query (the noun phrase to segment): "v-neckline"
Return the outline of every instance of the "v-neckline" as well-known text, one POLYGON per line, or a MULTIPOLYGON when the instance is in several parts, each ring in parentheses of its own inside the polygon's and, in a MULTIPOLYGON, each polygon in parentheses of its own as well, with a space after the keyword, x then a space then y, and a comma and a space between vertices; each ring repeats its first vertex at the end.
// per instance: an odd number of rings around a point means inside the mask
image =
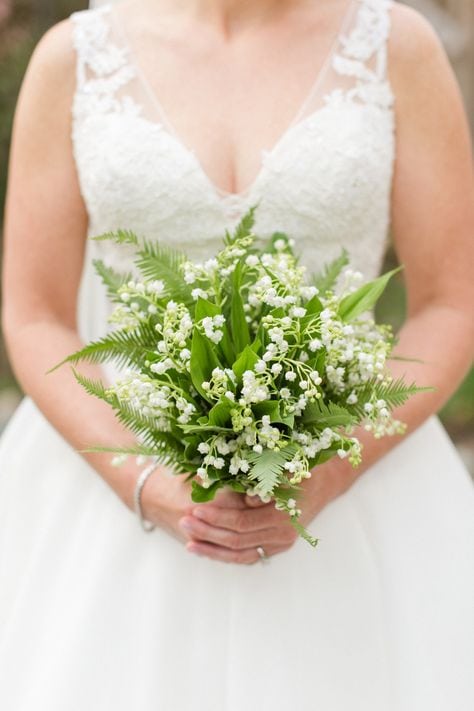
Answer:
POLYGON ((348 0, 346 7, 342 15, 342 19, 330 44, 329 50, 318 71, 315 79, 292 120, 269 149, 260 149, 260 166, 255 176, 247 186, 239 191, 229 191, 221 187, 209 176, 195 150, 184 141, 168 117, 157 95, 140 64, 125 29, 114 11, 111 2, 107 6, 114 26, 119 33, 128 58, 128 62, 149 98, 159 117, 159 125, 173 138, 176 143, 194 162, 199 173, 218 199, 224 202, 241 203, 249 198, 260 181, 265 169, 266 161, 276 153, 280 146, 295 128, 305 124, 306 120, 314 116, 320 109, 303 116, 307 108, 327 74, 334 56, 336 54, 347 26, 358 3, 364 0, 348 0))

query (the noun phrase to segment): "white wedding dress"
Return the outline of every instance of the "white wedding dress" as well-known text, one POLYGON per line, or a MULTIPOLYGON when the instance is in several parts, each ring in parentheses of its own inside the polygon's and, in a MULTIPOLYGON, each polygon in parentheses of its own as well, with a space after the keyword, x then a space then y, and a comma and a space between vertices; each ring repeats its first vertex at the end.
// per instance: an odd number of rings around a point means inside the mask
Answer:
MULTIPOLYGON (((25 397, 0 441, 0 708, 4 711, 445 711, 471 711, 474 707, 474 491, 467 473, 439 421, 434 416, 364 474, 349 491, 325 508, 309 527, 321 540, 315 551, 302 540, 266 565, 230 566, 193 555, 163 531, 144 534, 137 519, 74 450, 53 429, 30 399, 25 397)), ((293 234, 308 269, 315 269, 347 247, 354 266, 368 278, 377 274, 386 247, 395 149, 394 98, 386 73, 386 46, 390 28, 391 0, 352 0, 312 91, 287 131, 273 148, 263 152, 260 172, 248 190, 234 196, 217 188, 206 175, 194 152, 185 146, 169 124, 138 65, 111 5, 72 15, 77 63, 77 88, 73 109, 73 147, 92 236, 121 226, 184 249, 192 258, 203 259, 218 249, 224 229, 233 227, 249 205, 259 202, 256 230, 264 236, 278 229, 293 234)), ((129 267, 129 255, 113 245, 89 241, 81 292, 79 321, 84 339, 96 338, 107 330, 108 301, 90 262, 98 255, 116 267, 129 267)))

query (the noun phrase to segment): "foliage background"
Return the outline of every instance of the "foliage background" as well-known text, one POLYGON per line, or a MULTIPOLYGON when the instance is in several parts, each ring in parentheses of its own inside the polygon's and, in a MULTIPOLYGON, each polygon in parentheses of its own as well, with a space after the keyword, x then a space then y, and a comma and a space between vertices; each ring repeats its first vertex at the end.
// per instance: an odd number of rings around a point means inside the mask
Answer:
MULTIPOLYGON (((47 28, 75 11, 88 6, 85 0, 30 0, 0 0, 0 215, 3 211, 6 189, 9 146, 14 108, 22 78, 35 45, 47 28)), ((472 458, 474 449, 473 433, 474 413, 474 370, 472 370, 461 387, 440 414, 450 434, 461 446, 468 459, 472 458)), ((19 399, 20 391, 13 377, 5 350, 0 339, 0 430, 19 399)), ((405 310, 405 295, 401 277, 394 280, 381 301, 379 309, 379 317, 399 327, 403 321, 405 310)), ((471 125, 474 124, 474 113, 471 109, 471 97, 469 93, 474 85, 474 66, 472 72, 469 56, 463 57, 462 53, 453 58, 453 65, 458 75, 470 115, 471 125)), ((474 0, 455 0, 464 19, 466 9, 461 3, 472 4, 474 0)), ((388 252, 385 267, 392 267, 396 262, 393 252, 388 252)), ((449 0, 438 0, 441 8, 449 6, 449 0)), ((460 30, 465 31, 461 21, 460 30)), ((426 5, 429 12, 429 1, 426 5)), ((438 29, 443 30, 443 25, 438 29)))

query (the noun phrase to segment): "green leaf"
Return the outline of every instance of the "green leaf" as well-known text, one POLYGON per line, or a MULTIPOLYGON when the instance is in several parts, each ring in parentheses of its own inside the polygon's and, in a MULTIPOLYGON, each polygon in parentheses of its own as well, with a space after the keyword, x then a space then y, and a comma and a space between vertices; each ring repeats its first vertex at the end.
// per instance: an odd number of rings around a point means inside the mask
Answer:
POLYGON ((266 415, 270 416, 270 421, 276 421, 280 419, 280 401, 276 400, 268 400, 252 405, 252 409, 256 417, 260 418, 266 415))
POLYGON ((90 238, 96 241, 107 241, 105 240, 113 241, 118 244, 124 244, 139 245, 139 239, 135 233, 129 230, 120 229, 116 231, 110 231, 97 236, 90 238))
POLYGON ((349 263, 349 255, 347 250, 343 249, 340 255, 335 259, 324 267, 320 273, 313 276, 313 284, 319 289, 320 293, 324 295, 327 291, 331 291, 335 286, 340 273, 349 263))
POLYGON ((226 486, 239 493, 245 493, 247 490, 245 486, 240 482, 236 480, 229 480, 227 481, 226 482, 226 486))
POLYGON ((363 285, 353 293, 344 297, 340 303, 338 311, 339 317, 344 321, 350 321, 372 308, 381 296, 392 276, 401 270, 402 267, 399 267, 363 285))
POLYGON ((235 353, 240 354, 246 346, 250 344, 250 337, 249 328, 246 320, 241 293, 241 277, 242 267, 240 262, 233 273, 232 290, 230 314, 230 322, 232 337, 235 353))
POLYGON ((309 402, 302 415, 302 421, 307 425, 314 426, 320 429, 327 427, 333 428, 340 426, 349 426, 354 423, 355 417, 346 409, 340 406, 330 402, 326 404, 320 401, 309 402))
POLYGON ((280 423, 292 428, 294 424, 294 414, 288 414, 286 415, 282 414, 283 402, 278 400, 265 401, 252 405, 252 411, 257 418, 260 418, 266 415, 270 416, 271 423, 280 423))
POLYGON ((305 306, 306 312, 306 317, 311 316, 317 315, 322 311, 324 307, 317 295, 315 295, 309 300, 305 306))
POLYGON ((138 444, 130 447, 124 447, 102 446, 100 445, 92 446, 78 451, 85 453, 92 452, 112 453, 111 454, 135 456, 155 457, 157 453, 157 448, 138 444))
POLYGON ((191 461, 195 459, 198 455, 198 451, 197 447, 201 440, 196 436, 192 436, 186 443, 184 453, 187 459, 191 461))
POLYGON ((131 280, 132 276, 130 272, 123 274, 117 272, 113 269, 105 264, 102 260, 97 259, 93 261, 94 268, 100 277, 101 277, 102 281, 107 288, 108 295, 112 301, 121 303, 121 298, 117 294, 120 288, 126 284, 131 280))
POLYGON ((316 547, 320 540, 310 534, 294 516, 290 516, 290 520, 291 524, 297 532, 301 538, 303 538, 307 542, 313 547, 316 547))
POLYGON ((328 291, 333 289, 340 274, 344 267, 348 265, 349 261, 349 257, 347 251, 344 249, 339 257, 324 267, 323 271, 320 274, 313 276, 313 284, 319 289, 320 293, 324 295, 328 291))
POLYGON ((294 425, 295 417, 294 413, 290 413, 284 414, 284 403, 280 401, 280 411, 281 409, 280 417, 279 421, 287 426, 291 429, 293 429, 294 425))
MULTIPOLYGON (((198 296, 195 309, 195 321, 198 322, 207 317, 213 317, 219 315, 223 315, 219 306, 208 300, 198 296)), ((235 356, 226 323, 219 329, 223 331, 223 336, 220 342, 215 347, 221 351, 223 358, 228 366, 232 364, 235 356)))
POLYGON ((229 401, 224 402, 219 402, 210 409, 208 416, 208 424, 212 426, 219 427, 226 427, 227 423, 229 423, 230 417, 230 411, 236 406, 229 401))
POLYGON ((191 293, 191 287, 184 280, 182 265, 187 259, 184 254, 165 245, 161 245, 157 242, 152 242, 144 240, 139 249, 135 259, 135 263, 141 271, 145 278, 155 280, 162 280, 169 298, 185 304, 189 306, 194 303, 191 293))
POLYGON ((190 369, 191 379, 193 384, 196 389, 205 400, 210 401, 209 395, 202 387, 202 383, 211 379, 212 370, 216 367, 220 367, 220 363, 213 348, 207 338, 204 337, 197 328, 194 328, 191 347, 190 369))
POLYGON ((279 500, 285 503, 287 503, 290 498, 298 499, 301 493, 302 489, 301 485, 296 485, 284 484, 276 487, 273 493, 275 501, 279 500))
POLYGON ((78 363, 82 361, 93 363, 101 363, 113 361, 121 365, 144 367, 144 363, 149 357, 149 351, 155 347, 156 334, 150 324, 144 323, 132 331, 117 330, 110 333, 102 339, 90 343, 75 353, 69 356, 49 370, 48 373, 53 372, 65 363, 78 363))
POLYGON ((113 399, 108 393, 102 381, 98 380, 93 380, 81 374, 74 368, 72 368, 73 375, 78 383, 85 389, 87 393, 110 404, 113 399))
POLYGON ((234 231, 233 235, 227 235, 226 240, 226 244, 231 245, 237 240, 247 236, 251 235, 255 222, 255 211, 258 206, 258 202, 256 205, 251 206, 249 210, 245 214, 240 221, 234 231))
POLYGON ((285 465, 294 455, 297 448, 293 445, 289 445, 283 449, 279 450, 265 449, 261 454, 253 453, 248 457, 253 466, 250 470, 248 476, 250 480, 258 480, 259 488, 264 495, 271 495, 276 487, 281 481, 281 476, 285 465))
POLYGON ((246 346, 232 367, 235 374, 239 380, 242 378, 243 374, 246 370, 252 370, 255 365, 260 359, 251 346, 246 346))
POLYGON ((228 434, 233 432, 233 429, 230 427, 224 427, 209 425, 205 425, 195 424, 193 425, 180 425, 180 430, 186 435, 201 435, 205 432, 219 433, 223 433, 228 434))
POLYGON ((403 405, 409 398, 418 393, 434 391, 432 387, 418 387, 414 382, 407 386, 402 377, 386 385, 382 385, 377 379, 370 380, 362 389, 356 391, 359 402, 351 407, 351 410, 357 412, 361 418, 365 415, 363 405, 368 402, 373 398, 385 400, 388 408, 392 409, 403 405))
POLYGON ((336 454, 341 445, 340 443, 335 443, 326 449, 321 450, 317 453, 311 462, 311 468, 317 465, 320 465, 328 461, 333 458, 336 454))
POLYGON ((285 251, 293 253, 290 245, 288 236, 285 232, 277 231, 272 234, 268 243, 268 247, 267 252, 274 254, 279 252, 275 246, 276 242, 281 240, 285 242, 286 248, 285 246, 285 251))
POLYGON ((202 503, 207 502, 213 500, 217 492, 223 485, 223 481, 217 481, 212 484, 207 489, 197 483, 194 479, 192 482, 192 493, 191 497, 193 502, 198 503, 202 503))
POLYGON ((214 303, 210 301, 199 296, 196 302, 195 307, 195 312, 194 316, 196 322, 202 321, 205 317, 213 317, 219 315, 222 313, 219 307, 214 303))

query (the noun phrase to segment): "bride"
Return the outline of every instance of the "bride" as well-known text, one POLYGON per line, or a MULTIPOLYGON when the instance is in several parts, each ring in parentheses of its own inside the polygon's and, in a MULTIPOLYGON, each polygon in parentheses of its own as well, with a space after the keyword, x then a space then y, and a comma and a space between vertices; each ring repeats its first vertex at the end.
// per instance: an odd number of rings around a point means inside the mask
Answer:
MULTIPOLYGON (((77 13, 48 32, 37 47, 24 80, 14 126, 5 228, 3 325, 11 362, 26 395, 0 442, 0 707, 5 711, 283 711, 466 711, 473 708, 474 493, 468 475, 435 414, 466 374, 472 351, 474 193, 470 139, 459 90, 437 36, 418 12, 388 0, 124 0, 77 13), (114 246, 85 239, 108 230, 128 228, 185 250, 191 258, 207 258, 218 248, 222 234, 258 201, 256 233, 289 232, 310 271, 347 249, 353 266, 369 278, 377 275, 390 229, 408 288, 408 316, 400 334, 398 352, 417 362, 392 361, 393 373, 435 388, 412 399, 397 414, 410 427, 408 436, 376 440, 363 432, 364 465, 355 472, 342 459, 319 466, 305 486, 303 519, 322 541, 315 551, 295 537, 282 512, 234 493, 222 493, 214 503, 192 506, 188 484, 165 469, 149 477, 140 495, 144 517, 157 527, 145 534, 134 511, 134 492, 143 465, 134 460, 116 469, 107 455, 77 453, 92 444, 127 444, 131 439, 104 404, 83 393, 66 367, 46 376, 46 371, 87 340, 105 333, 110 306, 91 265, 98 256, 114 266, 127 267, 127 257, 114 246)), ((113 378, 114 374, 93 365, 82 368, 90 377, 113 378)))

